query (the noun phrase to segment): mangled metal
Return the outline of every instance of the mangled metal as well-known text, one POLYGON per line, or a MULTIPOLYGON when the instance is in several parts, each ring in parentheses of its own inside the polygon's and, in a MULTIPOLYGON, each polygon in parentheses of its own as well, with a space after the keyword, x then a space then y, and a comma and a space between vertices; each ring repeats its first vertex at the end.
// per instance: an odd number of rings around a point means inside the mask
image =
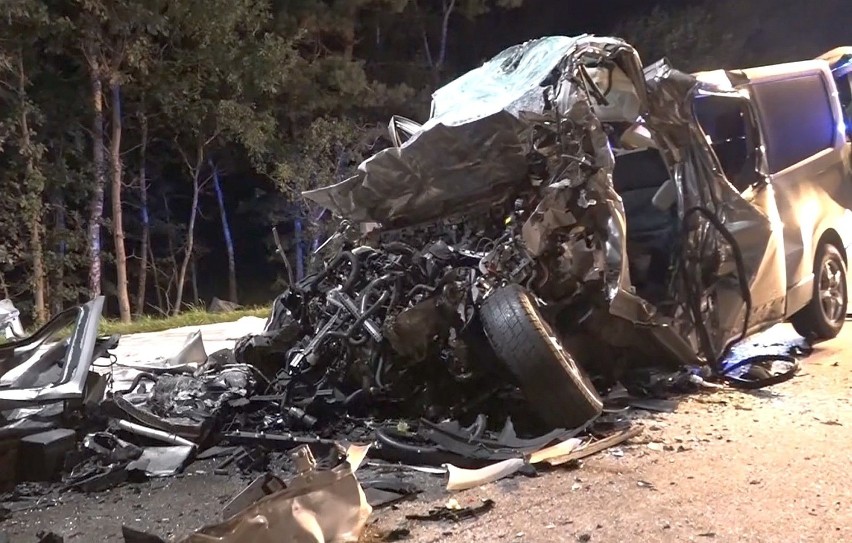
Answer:
POLYGON ((24 339, 0 345, 0 369, 4 373, 0 379, 0 408, 10 408, 82 397, 89 370, 95 357, 98 328, 104 301, 102 296, 93 301, 62 313, 32 335, 24 339), (61 337, 68 325, 74 326, 67 338, 61 337))
POLYGON ((584 36, 542 38, 509 48, 493 59, 435 92, 431 117, 423 126, 397 117, 391 123, 392 146, 364 162, 355 176, 336 185, 307 192, 303 195, 351 221, 373 221, 390 230, 460 216, 470 221, 495 210, 492 219, 508 217, 488 255, 480 255, 481 280, 493 289, 510 282, 523 285, 558 311, 573 310, 572 323, 559 332, 615 349, 611 356, 623 357, 626 350, 674 364, 716 364, 732 343, 789 317, 803 291, 785 282, 785 250, 790 260, 797 247, 786 247, 779 234, 784 223, 778 212, 761 141, 768 133, 749 84, 760 70, 692 75, 676 71, 665 60, 643 69, 634 48, 617 39, 584 36), (736 170, 723 144, 745 148, 736 170))
POLYGON ((15 307, 12 301, 8 299, 2 299, 0 302, 0 330, 6 339, 18 338, 22 338, 25 334, 21 323, 19 310, 15 307))
POLYGON ((284 541, 300 541, 320 543, 342 543, 358 541, 372 510, 348 462, 344 461, 330 470, 318 470, 308 447, 303 447, 294 452, 300 474, 287 484, 286 488, 268 495, 220 524, 206 527, 181 540, 182 543, 236 543, 246 541, 258 543, 276 543, 284 541))

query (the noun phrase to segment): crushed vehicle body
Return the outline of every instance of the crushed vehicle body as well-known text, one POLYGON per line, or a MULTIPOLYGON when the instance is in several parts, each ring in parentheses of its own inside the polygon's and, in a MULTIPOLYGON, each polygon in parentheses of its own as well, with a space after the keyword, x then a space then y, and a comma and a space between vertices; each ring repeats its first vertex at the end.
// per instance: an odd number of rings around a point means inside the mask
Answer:
POLYGON ((3 298, 0 302, 0 331, 2 331, 6 339, 20 338, 24 336, 24 333, 20 319, 20 313, 11 300, 3 298))
POLYGON ((117 345, 118 336, 103 338, 97 336, 104 299, 100 296, 91 302, 64 311, 30 335, 0 345, 0 439, 12 438, 13 440, 62 428, 67 420, 74 419, 83 407, 95 404, 102 400, 107 386, 106 378, 93 371, 96 359, 109 356, 108 351, 117 345))
MULTIPOLYGON (((318 342, 333 350, 339 314, 350 320, 344 337, 378 346, 367 359, 346 346, 344 358, 366 373, 365 391, 389 368, 379 350, 413 361, 414 340, 393 342, 393 334, 381 333, 380 324, 413 318, 414 305, 456 305, 463 321, 481 329, 494 356, 551 425, 578 425, 595 417, 602 407, 597 391, 642 366, 716 366, 732 343, 789 318, 800 333, 819 339, 836 336, 845 317, 847 299, 846 256, 850 195, 848 152, 836 90, 827 61, 694 75, 677 71, 664 60, 643 68, 635 49, 620 39, 584 36, 543 38, 512 47, 434 93, 431 118, 423 125, 396 116, 390 123, 391 146, 362 163, 356 175, 336 185, 307 192, 303 195, 350 222, 380 224, 381 235, 345 246, 324 271, 280 297, 264 338, 265 347, 288 353, 288 372, 326 367, 318 342), (411 243, 404 252, 444 267, 416 297, 402 297, 390 286, 401 276, 360 278, 361 257, 370 251, 399 264, 389 247, 408 230, 425 228, 431 243, 411 243), (791 141, 789 129, 804 122, 815 110, 828 118, 818 144, 791 141), (811 110, 796 116, 782 107, 796 93, 808 93, 811 110), (305 307, 319 298, 326 307, 323 318, 305 318, 305 307), (805 199, 819 220, 808 219, 795 209, 805 199), (799 84, 809 76, 824 90, 799 84), (339 282, 316 289, 336 273, 339 282), (554 399, 554 387, 570 391, 554 399), (307 339, 312 324, 320 332, 307 339), (436 258, 434 240, 443 243, 436 258), (445 292, 452 282, 456 298, 445 292)), ((434 346, 449 342, 420 325, 434 346)), ((388 262, 374 269, 394 270, 388 262)))
POLYGON ((98 340, 98 328, 105 298, 100 297, 90 302, 68 310, 58 315, 43 327, 30 336, 0 345, 0 410, 82 398, 92 362, 105 353, 118 339, 98 340))

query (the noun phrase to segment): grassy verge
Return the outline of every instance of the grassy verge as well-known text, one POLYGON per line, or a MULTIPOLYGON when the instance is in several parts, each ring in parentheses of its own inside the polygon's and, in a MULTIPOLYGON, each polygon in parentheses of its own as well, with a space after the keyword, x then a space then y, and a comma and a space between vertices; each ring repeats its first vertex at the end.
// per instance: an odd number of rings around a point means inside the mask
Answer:
POLYGON ((235 321, 243 317, 252 316, 267 318, 270 312, 269 306, 243 309, 226 313, 209 313, 203 310, 188 310, 177 316, 171 317, 145 316, 130 323, 125 324, 115 320, 102 320, 99 333, 103 335, 119 334, 124 335, 137 333, 156 332, 188 326, 195 326, 235 321))

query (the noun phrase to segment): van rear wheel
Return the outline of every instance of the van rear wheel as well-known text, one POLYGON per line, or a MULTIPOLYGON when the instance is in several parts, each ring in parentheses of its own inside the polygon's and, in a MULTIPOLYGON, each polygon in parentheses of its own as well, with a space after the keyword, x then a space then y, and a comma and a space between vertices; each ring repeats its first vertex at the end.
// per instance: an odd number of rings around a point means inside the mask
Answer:
POLYGON ((833 245, 828 242, 819 247, 814 262, 814 289, 811 301, 792 317, 791 321, 796 332, 806 338, 818 340, 827 340, 836 337, 839 333, 846 319, 848 300, 846 266, 840 251, 833 245))

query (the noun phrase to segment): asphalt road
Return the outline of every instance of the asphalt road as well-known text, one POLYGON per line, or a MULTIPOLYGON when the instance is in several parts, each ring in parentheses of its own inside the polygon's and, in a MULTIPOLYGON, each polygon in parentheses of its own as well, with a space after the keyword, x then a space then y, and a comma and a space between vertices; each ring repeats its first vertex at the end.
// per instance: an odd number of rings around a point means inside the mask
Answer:
MULTIPOLYGON (((405 512, 428 509, 421 503, 411 503, 379 520, 380 529, 408 526, 417 542, 627 542, 831 542, 852 541, 852 489, 848 475, 852 457, 852 324, 837 339, 817 346, 794 381, 753 393, 726 391, 686 398, 674 414, 643 416, 644 434, 620 450, 589 458, 581 468, 570 471, 557 469, 538 478, 507 481, 457 495, 462 505, 472 505, 485 498, 496 500, 495 510, 473 521, 436 526, 403 522, 405 512)), ((785 325, 751 346, 760 350, 784 348, 774 343, 797 336, 785 325)))
MULTIPOLYGON (((647 542, 668 541, 745 542, 852 541, 852 492, 847 473, 852 460, 852 359, 852 324, 836 340, 819 345, 793 381, 756 393, 725 391, 686 397, 675 413, 662 415, 634 414, 646 432, 620 449, 589 458, 577 469, 558 468, 534 478, 519 477, 450 496, 442 493, 374 512, 367 541, 374 541, 393 528, 407 528, 414 542, 647 542), (405 513, 422 513, 454 496, 462 505, 476 505, 485 497, 496 501, 496 508, 481 517, 457 523, 405 521, 405 513)), ((179 535, 219 518, 221 507, 245 483, 237 478, 213 476, 208 466, 195 464, 184 477, 126 486, 94 495, 66 494, 54 505, 16 513, 0 525, 13 542, 33 542, 37 531, 55 530, 69 542, 119 542, 122 523, 168 535, 179 535)), ((784 326, 759 339, 753 348, 783 350, 783 339, 796 337, 784 326)))

